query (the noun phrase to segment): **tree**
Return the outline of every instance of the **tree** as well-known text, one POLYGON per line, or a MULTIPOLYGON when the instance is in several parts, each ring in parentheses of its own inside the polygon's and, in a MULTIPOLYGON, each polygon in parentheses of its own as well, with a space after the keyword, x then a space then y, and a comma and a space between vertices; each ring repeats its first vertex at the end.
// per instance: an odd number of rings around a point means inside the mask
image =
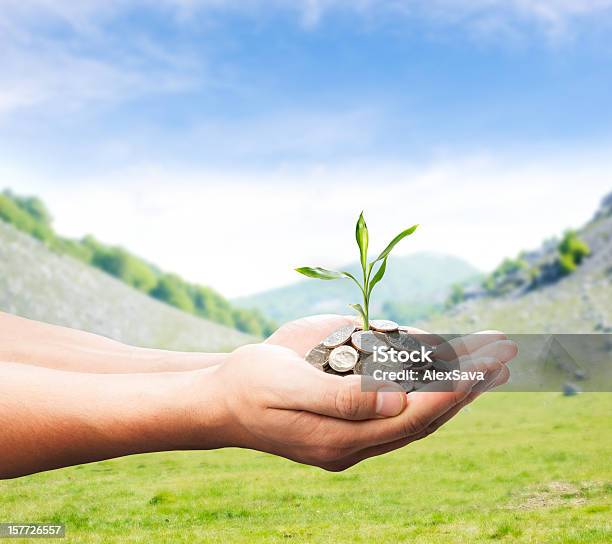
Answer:
POLYGON ((7 192, 15 202, 19 206, 38 222, 49 227, 52 223, 52 217, 45 205, 39 198, 30 196, 28 197, 24 197, 12 194, 8 189, 7 192))
POLYGON ((574 271, 578 265, 580 265, 583 259, 590 254, 590 248, 583 240, 579 238, 576 232, 571 230, 566 232, 558 246, 558 250, 560 255, 559 260, 562 270, 566 273, 570 273, 574 271))
POLYGON ((157 285, 157 278, 148 265, 142 261, 121 248, 103 247, 98 247, 95 251, 92 257, 92 264, 104 270, 108 273, 121 279, 130 285, 144 292, 148 292, 157 285))
POLYGON ((196 313, 201 316, 222 324, 233 327, 235 323, 232 313, 232 308, 227 300, 210 288, 196 285, 191 287, 192 293, 191 293, 194 304, 196 313))
POLYGON ((456 283, 451 286, 451 291, 446 302, 446 306, 450 308, 451 307, 455 306, 463 301, 465 297, 464 289, 462 285, 458 283, 456 283))
POLYGON ((262 336, 264 333, 263 320, 254 310, 236 309, 233 312, 234 321, 237 329, 258 336, 262 336))
POLYGON ((53 231, 45 224, 39 221, 27 211, 23 208, 10 196, 10 192, 5 191, 3 194, 0 194, 0 219, 12 224, 16 228, 33 236, 44 242, 50 242, 54 237, 53 231))
POLYGON ((163 274, 158 280, 157 285, 148 293, 152 296, 158 299, 189 313, 194 313, 195 307, 193 302, 189 295, 186 287, 181 278, 173 274, 163 274))

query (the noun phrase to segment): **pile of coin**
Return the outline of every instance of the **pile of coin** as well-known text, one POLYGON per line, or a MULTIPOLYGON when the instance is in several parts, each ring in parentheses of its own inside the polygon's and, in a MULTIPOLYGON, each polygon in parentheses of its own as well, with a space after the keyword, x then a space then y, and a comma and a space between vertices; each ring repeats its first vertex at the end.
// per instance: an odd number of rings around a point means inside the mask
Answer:
MULTIPOLYGON (((343 376, 357 374, 370 374, 372 367, 372 355, 376 346, 385 346, 401 352, 411 352, 419 350, 423 347, 435 351, 419 334, 410 333, 409 328, 401 326, 391 320, 371 320, 369 330, 363 330, 359 325, 348 325, 337 330, 331 334, 319 344, 310 350, 306 356, 306 361, 316 368, 327 373, 343 376), (363 365, 369 365, 367 371, 363 365)), ((433 368, 441 369, 446 368, 447 362, 434 360, 434 363, 423 363, 402 362, 399 366, 393 363, 383 364, 378 362, 377 367, 397 370, 404 369, 413 369, 417 378, 413 380, 402 380, 397 382, 407 391, 422 388, 432 380, 425 378, 425 370, 433 368)))

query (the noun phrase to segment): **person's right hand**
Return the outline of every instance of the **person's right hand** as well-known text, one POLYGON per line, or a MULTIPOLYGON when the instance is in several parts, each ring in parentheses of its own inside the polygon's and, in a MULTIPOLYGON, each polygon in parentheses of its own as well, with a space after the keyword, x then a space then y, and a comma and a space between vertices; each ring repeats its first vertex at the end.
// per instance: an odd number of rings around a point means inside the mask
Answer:
MULTIPOLYGON (((244 346, 236 350, 210 374, 206 374, 206 389, 215 391, 215 438, 212 447, 237 446, 268 452, 333 471, 343 470, 366 458, 388 452, 431 434, 482 392, 507 381, 509 374, 505 365, 516 353, 516 346, 500 333, 467 335, 453 345, 448 353, 459 356, 463 367, 486 371, 486 382, 461 382, 452 392, 412 392, 407 395, 394 386, 390 390, 362 392, 360 376, 340 377, 323 373, 307 364, 304 359, 306 347, 299 337, 276 334, 277 341, 287 344, 297 337, 292 349, 274 344, 274 337, 266 344, 244 346)), ((309 329, 316 326, 316 343, 338 327, 339 316, 322 316, 316 321, 308 320, 302 325, 309 329)), ((297 333, 301 327, 299 320, 288 327, 297 333)), ((389 384, 379 383, 377 387, 388 388, 389 384)), ((207 401, 200 409, 206 410, 210 405, 207 401)), ((206 418, 210 419, 210 414, 201 414, 206 418)))

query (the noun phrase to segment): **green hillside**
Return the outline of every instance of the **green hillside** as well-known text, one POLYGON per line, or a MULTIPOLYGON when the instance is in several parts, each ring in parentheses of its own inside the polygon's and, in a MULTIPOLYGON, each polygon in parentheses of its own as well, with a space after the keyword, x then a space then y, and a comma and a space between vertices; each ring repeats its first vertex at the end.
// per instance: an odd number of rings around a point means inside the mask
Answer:
MULTIPOLYGON (((371 310, 373 316, 382 316, 404 322, 409 322, 440 310, 449 294, 452 284, 480 276, 479 271, 467 262, 457 257, 433 253, 417 253, 401 257, 390 256, 384 281, 377 286, 373 298, 371 310)), ((232 302, 242 307, 253 307, 258 309, 270 318, 282 323, 301 316, 322 313, 352 313, 347 303, 358 302, 359 297, 354 284, 349 281, 321 282, 305 280, 288 286, 237 299, 232 302)), ((357 262, 340 268, 360 275, 357 262)))
POLYGON ((256 339, 231 328, 199 318, 160 302, 101 271, 69 256, 58 254, 36 239, 19 231, 7 223, 0 221, 0 310, 30 318, 89 331, 135 345, 168 349, 210 351, 224 351, 256 339))
POLYGON ((268 336, 276 326, 255 309, 233 307, 226 299, 209 287, 187 282, 177 275, 163 271, 121 247, 108 246, 88 235, 79 240, 62 237, 55 233, 52 224, 52 216, 42 201, 35 197, 26 197, 18 195, 7 189, 0 194, 0 219, 39 240, 50 249, 59 254, 68 255, 94 267, 98 268, 140 291, 181 310, 257 336, 268 336))
POLYGON ((421 321, 418 326, 439 332, 467 332, 475 330, 494 328, 510 333, 612 333, 612 193, 603 200, 593 219, 576 231, 569 231, 559 240, 551 240, 544 243, 541 248, 521 254, 517 259, 506 260, 495 273, 485 279, 482 286, 466 287, 465 295, 468 299, 447 311, 421 321), (584 244, 589 253, 574 266, 566 266, 568 240, 584 244))

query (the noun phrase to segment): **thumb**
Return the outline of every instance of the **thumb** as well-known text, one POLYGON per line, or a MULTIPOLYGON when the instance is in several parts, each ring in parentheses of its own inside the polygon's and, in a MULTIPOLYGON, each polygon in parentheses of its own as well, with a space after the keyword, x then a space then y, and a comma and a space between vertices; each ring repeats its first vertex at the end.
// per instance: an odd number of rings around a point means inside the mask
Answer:
POLYGON ((367 392, 362 385, 362 379, 368 379, 357 375, 343 377, 323 373, 313 368, 305 367, 299 387, 286 398, 283 408, 307 411, 340 419, 355 420, 360 420, 384 417, 391 417, 401 414, 407 403, 406 394, 398 385, 391 382, 376 382, 372 385, 368 385, 367 392))

